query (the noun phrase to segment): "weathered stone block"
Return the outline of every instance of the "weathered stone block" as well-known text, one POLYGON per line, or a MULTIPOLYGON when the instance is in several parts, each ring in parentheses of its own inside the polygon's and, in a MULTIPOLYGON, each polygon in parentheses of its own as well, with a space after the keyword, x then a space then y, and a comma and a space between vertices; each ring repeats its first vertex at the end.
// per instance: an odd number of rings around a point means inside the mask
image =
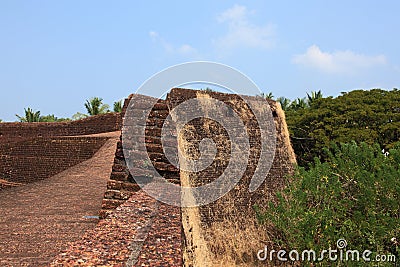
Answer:
POLYGON ((139 191, 141 189, 140 186, 134 183, 128 182, 130 183, 122 183, 121 188, 128 191, 135 192, 139 191))
POLYGON ((158 170, 163 171, 167 171, 174 172, 179 171, 175 166, 169 163, 161 162, 153 162, 154 167, 158 170))
POLYGON ((120 181, 128 181, 128 173, 126 172, 112 172, 110 178, 110 179, 120 181))
POLYGON ((114 209, 125 202, 126 201, 121 200, 111 199, 103 199, 102 204, 102 209, 114 209))
POLYGON ((120 164, 116 164, 114 163, 112 167, 112 171, 118 172, 122 172, 126 170, 127 169, 126 165, 120 164))
POLYGON ((107 182, 107 189, 116 190, 120 190, 122 188, 122 184, 124 184, 120 181, 110 180, 107 182))
POLYGON ((116 196, 120 194, 120 190, 107 190, 104 195, 104 198, 109 199, 119 199, 116 196))

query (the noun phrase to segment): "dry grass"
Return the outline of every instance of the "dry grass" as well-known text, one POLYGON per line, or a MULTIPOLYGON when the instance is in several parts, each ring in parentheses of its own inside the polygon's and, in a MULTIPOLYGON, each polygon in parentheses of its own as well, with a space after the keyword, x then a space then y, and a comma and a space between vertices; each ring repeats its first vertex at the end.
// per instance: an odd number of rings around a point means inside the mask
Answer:
POLYGON ((213 262, 212 266, 224 266, 239 266, 237 267, 246 266, 266 266, 265 264, 257 260, 257 252, 266 245, 271 243, 268 233, 267 227, 254 224, 256 223, 225 220, 226 221, 213 223, 211 227, 205 230, 208 245, 210 250, 213 254, 213 262))

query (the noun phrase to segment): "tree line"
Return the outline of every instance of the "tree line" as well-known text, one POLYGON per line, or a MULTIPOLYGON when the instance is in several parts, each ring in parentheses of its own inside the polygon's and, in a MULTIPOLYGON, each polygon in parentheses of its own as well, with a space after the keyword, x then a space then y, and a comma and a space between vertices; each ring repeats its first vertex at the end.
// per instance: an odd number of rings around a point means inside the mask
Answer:
POLYGON ((286 118, 293 147, 297 156, 299 165, 306 166, 314 161, 315 156, 323 161, 327 156, 323 151, 324 148, 330 147, 334 144, 347 143, 354 141, 358 144, 364 142, 370 145, 379 144, 386 151, 394 147, 395 143, 400 140, 400 92, 397 88, 390 91, 378 89, 371 90, 355 90, 347 93, 343 93, 337 97, 323 97, 319 92, 309 95, 305 105, 300 101, 295 101, 286 107, 286 118))
MULTIPOLYGON (((109 105, 104 103, 102 98, 98 97, 93 97, 85 101, 84 106, 87 112, 86 114, 78 112, 72 116, 72 120, 76 120, 85 118, 90 116, 108 113, 111 112, 122 112, 122 100, 113 103, 113 110, 111 111, 109 105)), ((35 111, 29 107, 24 109, 24 115, 20 115, 16 114, 16 116, 20 122, 55 122, 70 121, 70 118, 57 118, 54 114, 46 115, 41 115, 41 111, 35 111)))

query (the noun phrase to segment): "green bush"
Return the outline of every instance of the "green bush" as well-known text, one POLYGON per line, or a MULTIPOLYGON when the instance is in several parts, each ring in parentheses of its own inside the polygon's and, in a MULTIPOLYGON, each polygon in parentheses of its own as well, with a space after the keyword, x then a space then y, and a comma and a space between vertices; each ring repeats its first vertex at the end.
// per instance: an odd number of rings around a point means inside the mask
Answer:
MULTIPOLYGON (((299 167, 287 188, 278 194, 278 200, 275 204, 271 202, 266 212, 262 212, 260 207, 256 207, 257 215, 260 222, 273 224, 277 233, 274 240, 275 245, 281 248, 302 250, 307 249, 312 249, 318 252, 324 249, 336 248, 336 241, 343 238, 347 240, 349 249, 356 249, 361 252, 367 249, 375 253, 396 255, 396 260, 400 260, 400 250, 399 246, 400 236, 400 144, 395 145, 388 153, 383 154, 379 145, 370 146, 365 143, 357 144, 353 142, 348 144, 333 145, 331 150, 324 150, 327 160, 323 163, 318 159, 307 169, 299 167)), ((347 262, 344 266, 350 266, 347 262)))

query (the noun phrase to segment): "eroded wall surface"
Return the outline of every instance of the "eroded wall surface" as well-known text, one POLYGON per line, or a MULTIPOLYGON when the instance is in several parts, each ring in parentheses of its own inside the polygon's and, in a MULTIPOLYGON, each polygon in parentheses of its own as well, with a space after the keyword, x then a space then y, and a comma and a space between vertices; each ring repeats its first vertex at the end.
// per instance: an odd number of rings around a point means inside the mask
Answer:
MULTIPOLYGON (((234 125, 229 122, 233 118, 233 111, 245 125, 245 130, 241 127, 230 129, 233 135, 243 136, 245 131, 249 142, 249 154, 239 150, 235 155, 232 150, 234 145, 231 141, 227 131, 219 122, 204 118, 193 120, 187 124, 178 139, 179 147, 185 155, 194 158, 199 158, 199 143, 206 138, 211 138, 216 145, 217 152, 211 165, 202 171, 196 172, 180 171, 181 181, 192 187, 204 185, 217 180, 229 168, 231 175, 242 175, 238 183, 233 189, 214 202, 198 207, 182 208, 183 232, 185 237, 184 258, 184 266, 234 266, 238 264, 251 264, 257 261, 255 254, 268 238, 268 229, 257 224, 254 205, 265 206, 268 201, 273 201, 275 192, 283 188, 286 183, 285 176, 292 171, 295 160, 294 152, 291 148, 283 112, 274 100, 267 102, 256 97, 241 96, 218 93, 176 89, 170 92, 169 101, 171 110, 182 103, 194 98, 198 99, 202 111, 205 115, 212 108, 207 100, 207 96, 221 101, 233 110, 227 114, 218 114, 226 121, 226 125, 234 125), (259 164, 269 164, 260 158, 261 146, 260 126, 257 121, 256 115, 265 117, 270 115, 276 131, 276 149, 271 168, 260 187, 254 192, 249 192, 249 185, 259 164), (233 158, 246 162, 244 171, 243 166, 229 165, 233 158), (271 110, 269 115, 264 108, 269 104, 271 110), (244 99, 251 104, 251 109, 247 104, 244 99)), ((269 135, 274 135, 272 129, 266 129, 269 135)), ((197 112, 189 108, 186 113, 197 112)))

